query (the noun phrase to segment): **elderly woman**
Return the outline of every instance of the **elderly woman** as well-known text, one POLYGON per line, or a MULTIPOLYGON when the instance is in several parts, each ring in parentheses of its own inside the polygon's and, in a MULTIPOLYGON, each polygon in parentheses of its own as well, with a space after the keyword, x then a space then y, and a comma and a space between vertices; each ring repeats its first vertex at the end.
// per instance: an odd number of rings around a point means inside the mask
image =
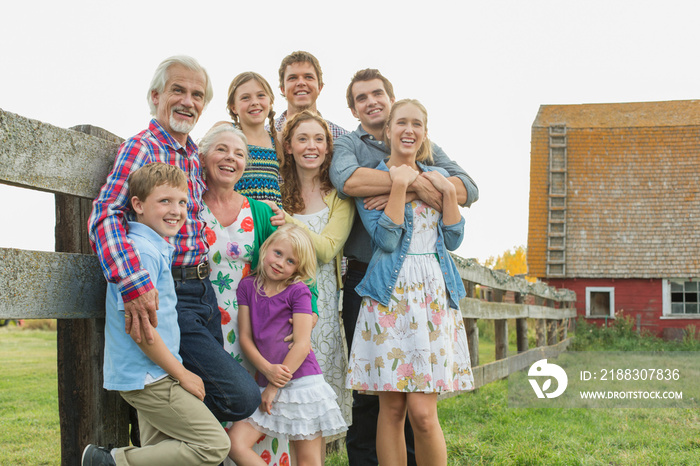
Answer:
MULTIPOLYGON (((207 225, 205 231, 209 247, 210 278, 215 291, 220 311, 225 350, 253 375, 255 370, 242 353, 237 336, 238 326, 237 299, 236 292, 241 279, 248 275, 257 263, 259 247, 274 230, 270 220, 275 214, 270 206, 237 193, 234 188, 244 172, 248 155, 247 139, 241 131, 229 124, 216 124, 199 142, 200 154, 207 190, 203 196, 204 205, 203 218, 207 225)), ((289 464, 287 444, 268 437, 256 446, 256 451, 270 464, 289 464)))

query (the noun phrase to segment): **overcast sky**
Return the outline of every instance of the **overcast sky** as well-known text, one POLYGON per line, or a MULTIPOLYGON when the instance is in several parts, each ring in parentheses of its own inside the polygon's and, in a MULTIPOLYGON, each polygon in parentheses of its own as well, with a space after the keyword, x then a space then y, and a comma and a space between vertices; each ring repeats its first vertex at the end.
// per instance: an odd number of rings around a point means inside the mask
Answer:
MULTIPOLYGON (((326 81, 317 105, 324 117, 352 131, 358 125, 345 104, 345 90, 355 70, 376 66, 393 82, 397 98, 417 98, 427 106, 429 135, 474 178, 480 190, 480 200, 462 212, 467 221, 465 241, 456 253, 483 260, 527 241, 530 133, 539 105, 695 99, 700 85, 698 3, 692 1, 538 0, 470 1, 315 1, 144 1, 122 0, 118 2, 64 0, 15 2, 3 6, 0 57, 0 109, 62 127, 91 123, 126 139, 145 128, 150 118, 145 92, 159 61, 174 54, 191 54, 210 72, 215 96, 192 134, 198 140, 215 121, 229 118, 224 108, 228 84, 237 73, 250 70, 259 72, 277 89, 280 59, 294 50, 307 50, 319 58, 326 81)), ((20 192, 1 185, 0 246, 53 251, 53 195, 20 192)), ((278 92, 274 106, 278 114, 286 108, 286 101, 278 92)))

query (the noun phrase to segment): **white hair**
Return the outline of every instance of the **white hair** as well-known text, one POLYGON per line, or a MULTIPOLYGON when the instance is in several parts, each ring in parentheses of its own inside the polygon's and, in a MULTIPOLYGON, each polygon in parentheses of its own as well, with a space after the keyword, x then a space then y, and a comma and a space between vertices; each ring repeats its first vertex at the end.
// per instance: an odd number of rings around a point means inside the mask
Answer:
POLYGON ((188 69, 196 72, 200 72, 204 75, 206 82, 206 87, 204 99, 204 109, 213 98, 213 87, 207 71, 193 58, 185 55, 177 55, 166 59, 160 63, 155 72, 147 93, 147 99, 150 109, 151 115, 155 116, 157 111, 152 99, 152 92, 155 91, 160 94, 164 91, 168 78, 168 71, 171 66, 178 64, 188 69))
POLYGON ((230 132, 240 138, 244 144, 246 155, 246 166, 247 164, 249 155, 247 138, 241 130, 229 122, 221 122, 214 125, 198 142, 199 154, 200 160, 204 161, 219 135, 220 135, 226 132, 230 132))

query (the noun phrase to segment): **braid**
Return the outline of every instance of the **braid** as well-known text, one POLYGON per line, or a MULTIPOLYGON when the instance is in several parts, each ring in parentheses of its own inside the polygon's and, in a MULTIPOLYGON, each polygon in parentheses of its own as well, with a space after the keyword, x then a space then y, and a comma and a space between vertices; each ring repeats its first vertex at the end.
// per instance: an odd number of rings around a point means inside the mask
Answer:
POLYGON ((277 155, 277 159, 280 164, 282 163, 284 157, 282 145, 278 139, 278 135, 275 124, 275 112, 271 103, 269 112, 268 117, 270 132, 273 142, 273 149, 275 149, 277 155))
POLYGON ((228 112, 232 119, 235 127, 241 128, 239 120, 238 115, 233 112, 230 108, 228 108, 228 112))

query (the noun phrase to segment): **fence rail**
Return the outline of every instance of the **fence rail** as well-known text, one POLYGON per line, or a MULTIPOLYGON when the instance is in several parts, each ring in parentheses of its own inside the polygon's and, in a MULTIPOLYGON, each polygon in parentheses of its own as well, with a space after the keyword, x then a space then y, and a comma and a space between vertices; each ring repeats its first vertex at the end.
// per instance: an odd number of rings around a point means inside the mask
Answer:
MULTIPOLYGON (((62 465, 78 464, 82 446, 88 443, 123 445, 128 442, 128 418, 125 404, 119 397, 102 389, 101 363, 104 339, 103 330, 105 283, 96 256, 92 255, 87 239, 86 225, 92 199, 96 197, 111 167, 121 139, 105 130, 87 125, 67 130, 11 113, 0 109, 0 183, 54 193, 56 197, 56 250, 61 252, 45 252, 0 248, 0 319, 58 318, 58 352, 59 412, 61 420, 62 465)), ((553 357, 565 350, 570 342, 566 337, 569 319, 576 316, 575 295, 572 291, 552 288, 542 283, 534 283, 480 266, 474 260, 453 256, 468 293, 459 305, 466 325, 476 386, 482 386, 522 369, 544 357, 553 357), (493 321, 496 339, 496 362, 479 366, 479 332, 476 324, 479 319, 493 321), (508 319, 516 319, 518 355, 508 357, 508 319), (528 319, 536 319, 537 347, 530 350, 527 335, 528 319)))
POLYGON ((104 317, 105 289, 105 280, 96 257, 82 254, 46 252, 0 248, 0 319, 79 319, 104 317))

